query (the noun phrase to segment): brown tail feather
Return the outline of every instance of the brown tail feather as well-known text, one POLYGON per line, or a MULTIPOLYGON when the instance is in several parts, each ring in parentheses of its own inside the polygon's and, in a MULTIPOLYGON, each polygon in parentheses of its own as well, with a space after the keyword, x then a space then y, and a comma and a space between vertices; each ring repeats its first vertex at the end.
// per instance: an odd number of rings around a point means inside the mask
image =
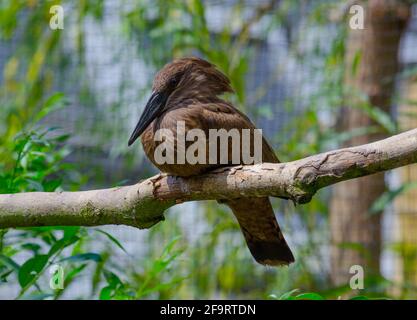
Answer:
POLYGON ((239 223, 244 236, 251 253, 256 261, 261 264, 274 266, 281 265, 287 265, 294 262, 294 257, 283 236, 276 219, 270 202, 268 198, 241 198, 243 199, 227 200, 225 203, 231 208, 239 223))

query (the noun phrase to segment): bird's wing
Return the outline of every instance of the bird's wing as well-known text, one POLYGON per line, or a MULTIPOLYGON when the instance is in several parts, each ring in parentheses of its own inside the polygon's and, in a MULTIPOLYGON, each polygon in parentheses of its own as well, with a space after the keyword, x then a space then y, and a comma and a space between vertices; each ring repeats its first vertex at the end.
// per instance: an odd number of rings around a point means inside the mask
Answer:
MULTIPOLYGON (((188 110, 199 115, 199 127, 206 131, 209 129, 223 129, 227 130, 236 129, 256 129, 255 125, 250 120, 247 116, 231 105, 223 101, 221 102, 191 105, 188 110)), ((279 161, 272 148, 266 140, 263 136, 262 153, 262 162, 278 163, 279 161)))

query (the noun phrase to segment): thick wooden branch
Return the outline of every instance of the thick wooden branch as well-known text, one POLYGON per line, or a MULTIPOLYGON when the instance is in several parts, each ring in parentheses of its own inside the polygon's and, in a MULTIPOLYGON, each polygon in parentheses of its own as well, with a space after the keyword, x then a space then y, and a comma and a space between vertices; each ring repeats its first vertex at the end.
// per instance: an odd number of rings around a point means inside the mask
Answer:
POLYGON ((417 128, 380 141, 360 146, 336 150, 316 155, 292 162, 276 164, 267 163, 250 166, 242 166, 223 168, 198 177, 184 178, 162 175, 158 175, 134 185, 109 189, 75 192, 60 192, 48 193, 40 192, 0 195, 0 228, 17 227, 70 225, 91 226, 110 224, 122 224, 142 228, 147 228, 164 219, 163 212, 168 208, 176 204, 187 201, 216 199, 217 200, 253 196, 270 196, 290 198, 297 203, 307 203, 318 190, 338 182, 392 169, 417 162, 417 128))

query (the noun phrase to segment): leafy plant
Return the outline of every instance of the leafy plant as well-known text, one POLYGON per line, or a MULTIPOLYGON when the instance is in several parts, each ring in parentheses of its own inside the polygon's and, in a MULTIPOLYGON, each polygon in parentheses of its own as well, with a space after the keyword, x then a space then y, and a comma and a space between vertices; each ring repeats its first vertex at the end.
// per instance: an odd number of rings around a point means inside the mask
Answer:
MULTIPOLYGON (((83 245, 88 242, 93 231, 82 227, 39 227, 37 228, 26 228, 15 230, 0 229, 0 279, 3 284, 9 282, 12 277, 16 278, 21 288, 17 298, 43 299, 60 297, 69 286, 85 270, 89 263, 98 263, 102 261, 101 254, 94 252, 85 252, 83 245), (45 285, 44 279, 47 275, 47 270, 54 264, 65 266, 64 289, 55 291, 45 285)), ((35 123, 29 131, 20 132, 10 141, 3 140, 3 146, 2 150, 4 157, 0 169, 0 193, 9 193, 39 191, 54 192, 65 188, 78 189, 83 180, 82 176, 77 172, 74 166, 64 162, 70 151, 66 144, 70 135, 64 134, 58 134, 56 128, 44 129, 37 123, 50 113, 62 107, 63 94, 55 94, 45 101, 45 105, 34 118, 35 123)), ((105 231, 98 229, 96 231, 105 236, 108 241, 121 249, 125 250, 117 239, 105 231)))
MULTIPOLYGON (((268 298, 275 300, 327 300, 324 296, 318 293, 310 292, 302 293, 298 293, 301 291, 298 289, 294 289, 290 291, 285 293, 284 292, 281 296, 277 296, 272 294, 268 298)), ((350 300, 385 300, 388 299, 383 297, 379 298, 372 298, 362 295, 357 295, 349 298, 347 299, 350 300)), ((341 297, 338 297, 337 300, 341 300, 341 297)))
POLYGON ((179 237, 174 237, 165 247, 161 255, 155 259, 147 262, 143 272, 134 274, 135 281, 131 283, 122 280, 114 273, 108 270, 104 270, 104 275, 107 282, 107 285, 101 289, 99 297, 103 300, 116 299, 142 299, 148 297, 158 297, 161 291, 173 290, 184 281, 188 277, 182 276, 175 276, 166 278, 172 269, 177 267, 177 261, 184 251, 183 247, 178 247, 179 237))

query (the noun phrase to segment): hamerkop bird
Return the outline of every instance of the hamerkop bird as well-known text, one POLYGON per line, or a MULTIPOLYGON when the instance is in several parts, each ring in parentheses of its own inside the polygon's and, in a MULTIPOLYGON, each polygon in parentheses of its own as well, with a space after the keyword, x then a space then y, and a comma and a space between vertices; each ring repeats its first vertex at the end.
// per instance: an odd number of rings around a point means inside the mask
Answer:
MULTIPOLYGON (((191 57, 176 60, 164 66, 157 74, 154 80, 151 96, 129 141, 129 146, 140 136, 146 154, 150 161, 163 172, 172 175, 186 177, 200 174, 228 164, 213 163, 191 164, 186 161, 182 164, 176 163, 166 163, 160 164, 155 158, 155 150, 161 142, 155 140, 155 134, 158 129, 167 129, 175 133, 174 139, 176 139, 177 122, 182 121, 185 125, 185 131, 196 128, 201 129, 207 134, 209 129, 221 129, 230 130, 234 128, 239 130, 246 129, 256 129, 251 121, 241 112, 220 97, 224 93, 233 92, 229 79, 212 64, 200 58, 191 57)), ((231 208, 240 226, 250 251, 257 262, 266 265, 287 265, 295 260, 281 232, 273 211, 270 201, 266 196, 261 198, 244 198, 221 201, 231 208)), ((280 162, 269 145, 262 137, 262 161, 274 163, 280 162)), ((231 153, 231 147, 229 143, 227 152, 231 153)))

